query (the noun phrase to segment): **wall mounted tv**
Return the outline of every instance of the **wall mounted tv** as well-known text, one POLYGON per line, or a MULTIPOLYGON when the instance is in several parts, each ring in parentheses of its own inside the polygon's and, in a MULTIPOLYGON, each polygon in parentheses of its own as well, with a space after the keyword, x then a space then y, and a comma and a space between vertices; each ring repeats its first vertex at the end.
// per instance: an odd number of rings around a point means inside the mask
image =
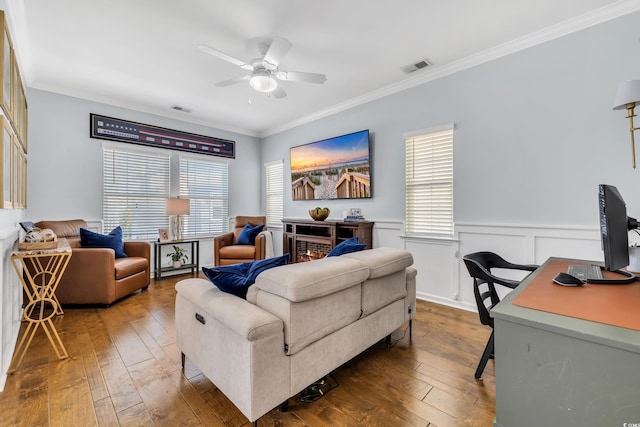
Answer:
POLYGON ((372 197, 371 189, 369 129, 290 148, 292 200, 337 199, 356 199, 372 197))

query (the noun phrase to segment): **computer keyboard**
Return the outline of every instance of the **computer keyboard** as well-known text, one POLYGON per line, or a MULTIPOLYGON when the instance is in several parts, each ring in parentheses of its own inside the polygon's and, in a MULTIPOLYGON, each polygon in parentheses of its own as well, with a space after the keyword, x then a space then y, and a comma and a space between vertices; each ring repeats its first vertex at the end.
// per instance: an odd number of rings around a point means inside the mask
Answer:
POLYGON ((582 280, 595 279, 603 279, 601 267, 597 265, 569 265, 567 273, 578 278, 582 280))

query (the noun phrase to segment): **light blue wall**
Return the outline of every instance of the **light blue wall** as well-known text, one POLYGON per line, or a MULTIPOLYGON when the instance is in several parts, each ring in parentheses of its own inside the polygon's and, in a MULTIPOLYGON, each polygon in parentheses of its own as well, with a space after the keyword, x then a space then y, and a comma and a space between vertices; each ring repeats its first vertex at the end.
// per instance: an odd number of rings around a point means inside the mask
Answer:
POLYGON ((216 158, 229 163, 230 215, 260 213, 261 179, 259 139, 252 137, 161 117, 34 89, 28 89, 27 94, 29 103, 28 204, 27 216, 33 220, 83 218, 89 220, 102 220, 102 140, 89 138, 89 114, 94 113, 157 126, 236 141, 236 159, 216 158))
POLYGON ((292 201, 290 186, 285 187, 285 216, 290 217, 306 217, 307 210, 320 204, 332 208, 332 217, 340 218, 344 209, 351 206, 363 208, 365 216, 373 220, 404 220, 404 157, 403 136, 405 132, 451 123, 457 126, 454 138, 455 219, 457 223, 564 225, 598 226, 597 185, 601 183, 617 185, 626 200, 631 216, 640 216, 640 169, 631 169, 629 130, 625 112, 611 110, 617 85, 621 80, 640 79, 640 13, 634 13, 404 91, 265 138, 262 143, 262 160, 267 162, 280 158, 285 159, 285 175, 289 176, 289 147, 367 128, 371 130, 373 153, 373 199, 360 201, 292 201))
POLYGON ((406 132, 455 122, 455 220, 459 223, 562 225, 597 226, 596 187, 600 182, 617 185, 625 198, 632 216, 640 216, 640 193, 635 189, 640 171, 631 169, 628 125, 624 112, 610 110, 615 90, 619 81, 640 78, 640 13, 634 13, 351 109, 265 138, 261 142, 256 138, 33 89, 27 91, 30 109, 28 215, 29 219, 82 217, 92 219, 101 219, 101 141, 89 138, 89 112, 191 132, 236 140, 237 159, 230 161, 230 215, 264 212, 263 164, 278 159, 285 159, 285 174, 289 177, 289 147, 367 128, 371 131, 373 166, 373 198, 369 200, 319 201, 291 201, 290 186, 285 187, 285 217, 306 217, 308 209, 320 205, 332 208, 331 218, 340 218, 344 209, 360 206, 368 219, 402 221, 404 214, 404 151, 402 135, 406 132))

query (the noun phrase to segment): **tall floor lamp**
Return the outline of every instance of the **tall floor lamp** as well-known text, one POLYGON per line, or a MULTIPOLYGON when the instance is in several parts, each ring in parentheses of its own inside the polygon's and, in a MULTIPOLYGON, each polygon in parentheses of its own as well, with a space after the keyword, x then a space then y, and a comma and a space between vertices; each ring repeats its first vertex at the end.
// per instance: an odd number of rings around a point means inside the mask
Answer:
POLYGON ((171 223, 171 232, 174 240, 181 240, 182 238, 181 230, 182 226, 182 215, 190 215, 190 200, 178 198, 170 198, 166 199, 165 211, 167 215, 172 216, 171 223))
POLYGON ((613 110, 626 109, 628 113, 628 117, 630 121, 631 142, 632 150, 632 158, 633 168, 636 168, 636 160, 634 134, 635 130, 639 130, 640 127, 634 127, 633 119, 634 115, 635 104, 640 102, 640 80, 631 80, 619 84, 614 103, 613 110))

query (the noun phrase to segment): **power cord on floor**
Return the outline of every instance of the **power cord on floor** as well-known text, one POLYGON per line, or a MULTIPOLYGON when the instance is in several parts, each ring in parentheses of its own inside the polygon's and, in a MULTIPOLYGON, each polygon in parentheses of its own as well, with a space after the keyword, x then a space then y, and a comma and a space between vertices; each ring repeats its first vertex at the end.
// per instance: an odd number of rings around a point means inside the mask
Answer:
POLYGON ((399 342, 405 338, 407 331, 409 328, 409 326, 407 325, 404 330, 402 336, 394 341, 392 340, 391 342, 388 346, 389 349, 392 348, 399 342))
POLYGON ((299 401, 305 403, 310 403, 315 401, 319 399, 325 395, 333 389, 338 387, 339 385, 338 381, 330 374, 315 382, 303 390, 300 394, 298 398, 299 401))

